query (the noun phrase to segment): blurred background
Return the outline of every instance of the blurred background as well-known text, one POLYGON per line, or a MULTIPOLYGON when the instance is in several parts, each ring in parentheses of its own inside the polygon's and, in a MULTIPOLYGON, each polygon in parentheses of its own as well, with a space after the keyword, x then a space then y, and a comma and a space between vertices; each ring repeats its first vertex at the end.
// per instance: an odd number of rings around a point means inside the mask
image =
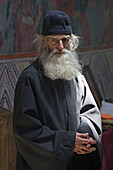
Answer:
POLYGON ((48 11, 55 10, 60 10, 66 12, 69 16, 71 22, 73 33, 79 36, 80 44, 77 50, 81 63, 83 66, 83 73, 86 78, 95 99, 100 110, 102 119, 103 134, 102 139, 104 151, 103 166, 102 170, 113 170, 113 160, 112 162, 113 154, 113 1, 111 0, 43 0, 0 0, 0 170, 15 170, 16 154, 15 144, 14 143, 12 133, 12 118, 13 110, 14 92, 17 81, 22 70, 30 64, 37 59, 38 54, 33 43, 36 34, 41 33, 43 17, 48 11))

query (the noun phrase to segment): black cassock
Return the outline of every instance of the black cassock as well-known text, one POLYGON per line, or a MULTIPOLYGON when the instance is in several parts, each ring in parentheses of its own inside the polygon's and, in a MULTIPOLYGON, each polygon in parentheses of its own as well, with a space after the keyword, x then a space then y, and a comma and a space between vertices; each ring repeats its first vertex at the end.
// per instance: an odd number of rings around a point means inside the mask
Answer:
POLYGON ((17 166, 16 170, 101 170, 102 155, 101 134, 102 134, 101 127, 101 117, 99 111, 83 75, 78 75, 78 77, 72 80, 52 80, 43 75, 43 71, 39 65, 37 60, 22 72, 17 84, 15 92, 14 112, 13 121, 13 128, 14 136, 17 148, 17 166), (96 146, 97 150, 91 154, 79 155, 73 152, 74 143, 75 141, 76 131, 83 132, 87 132, 97 141, 96 146))

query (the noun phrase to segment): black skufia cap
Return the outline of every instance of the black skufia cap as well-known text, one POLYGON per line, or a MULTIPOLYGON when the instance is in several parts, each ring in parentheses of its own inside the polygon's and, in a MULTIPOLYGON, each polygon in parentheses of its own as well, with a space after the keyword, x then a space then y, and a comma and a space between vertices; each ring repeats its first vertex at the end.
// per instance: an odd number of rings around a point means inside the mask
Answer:
POLYGON ((70 34, 72 33, 71 24, 69 18, 67 14, 61 11, 49 11, 45 16, 43 22, 42 31, 42 35, 46 35, 61 34, 70 34))

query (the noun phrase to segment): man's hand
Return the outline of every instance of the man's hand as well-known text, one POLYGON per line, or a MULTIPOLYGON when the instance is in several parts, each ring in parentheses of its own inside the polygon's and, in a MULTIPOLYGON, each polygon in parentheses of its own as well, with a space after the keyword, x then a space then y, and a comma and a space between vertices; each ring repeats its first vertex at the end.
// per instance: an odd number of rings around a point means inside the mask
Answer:
POLYGON ((73 149, 73 152, 76 152, 78 154, 82 154, 91 153, 91 152, 96 150, 96 148, 91 145, 96 144, 96 142, 91 136, 90 138, 88 133, 79 133, 77 132, 76 134, 75 145, 73 149))

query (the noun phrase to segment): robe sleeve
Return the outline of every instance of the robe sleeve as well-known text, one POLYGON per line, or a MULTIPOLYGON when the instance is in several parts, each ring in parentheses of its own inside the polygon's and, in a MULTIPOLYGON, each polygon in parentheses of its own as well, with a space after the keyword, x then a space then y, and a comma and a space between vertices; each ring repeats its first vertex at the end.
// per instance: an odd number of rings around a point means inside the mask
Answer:
POLYGON ((79 82, 80 84, 80 88, 79 86, 80 90, 79 89, 80 97, 80 102, 81 100, 80 107, 80 114, 81 118, 84 117, 85 117, 89 120, 91 121, 95 128, 99 136, 100 135, 102 134, 101 118, 100 112, 95 101, 93 96, 88 85, 86 80, 82 74, 81 76, 81 81, 79 82))
POLYGON ((48 170, 53 168, 50 166, 56 167, 56 169, 59 169, 65 167, 73 153, 73 150, 75 138, 75 132, 71 131, 57 130, 53 130, 46 126, 41 123, 39 116, 39 112, 38 107, 36 103, 35 96, 35 91, 34 91, 32 86, 34 82, 32 76, 27 76, 22 74, 20 77, 16 87, 15 94, 14 106, 13 127, 13 131, 16 144, 18 152, 20 153, 29 165, 30 165, 32 169, 36 170, 40 169, 43 170, 48 169, 48 170))
POLYGON ((97 142, 96 144, 98 159, 100 162, 100 168, 102 164, 102 162, 103 152, 101 140, 102 133, 101 118, 100 112, 95 101, 93 96, 88 85, 86 80, 83 75, 80 75, 77 81, 78 82, 77 93, 77 100, 78 106, 77 106, 80 113, 80 120, 81 122, 79 126, 77 131, 80 132, 85 133, 89 133, 89 135, 93 137, 96 141, 97 142), (80 107, 80 111, 79 109, 80 107))

